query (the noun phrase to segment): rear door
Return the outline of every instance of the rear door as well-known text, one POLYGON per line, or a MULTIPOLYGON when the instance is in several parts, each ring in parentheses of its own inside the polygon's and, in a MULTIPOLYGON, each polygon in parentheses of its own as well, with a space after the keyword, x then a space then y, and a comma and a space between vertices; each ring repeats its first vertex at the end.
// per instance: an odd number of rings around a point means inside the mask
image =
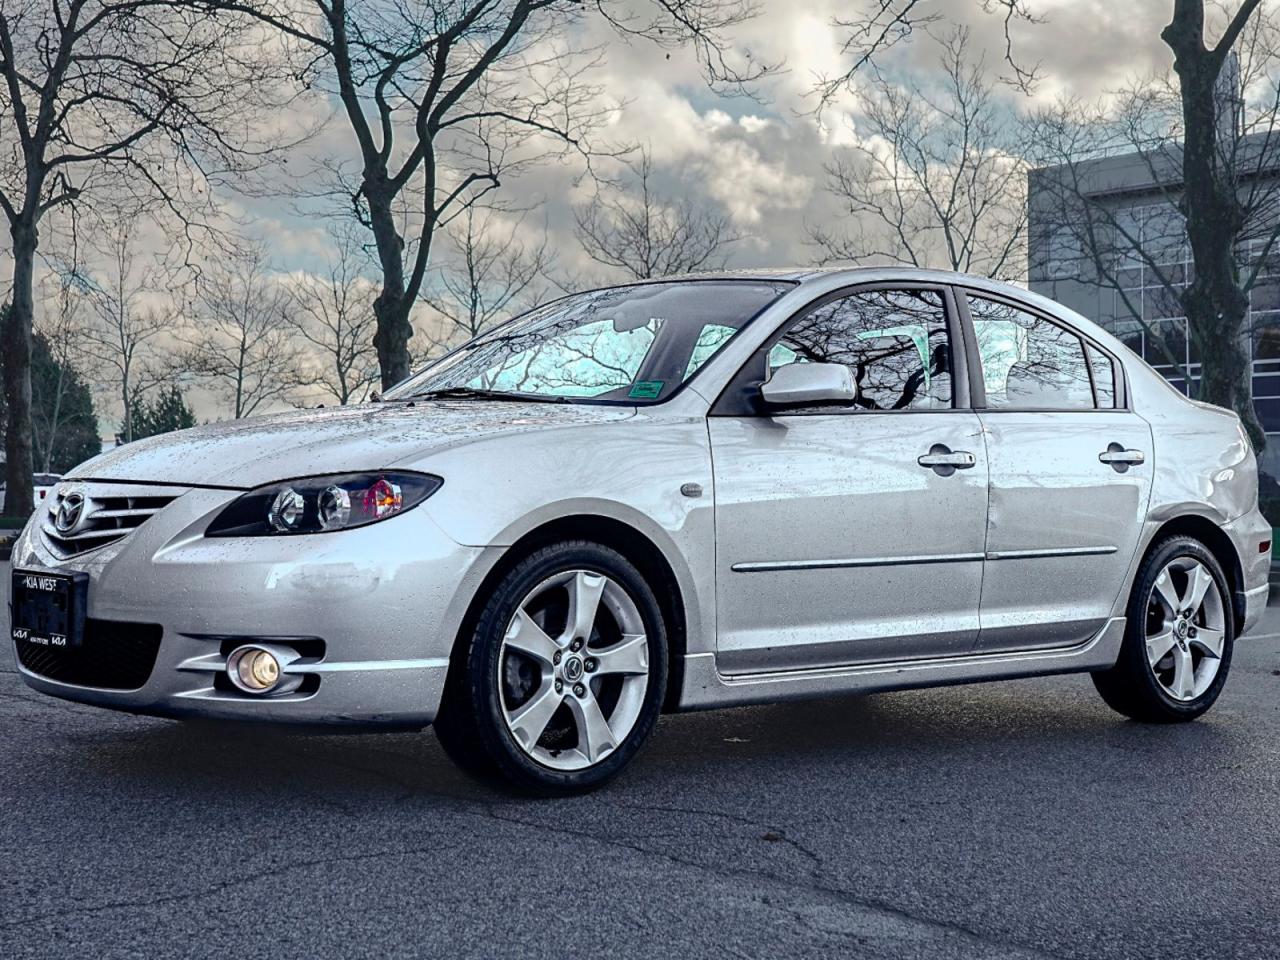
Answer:
POLYGON ((986 438, 990 489, 979 647, 983 651, 1059 647, 1082 643, 1102 628, 1121 588, 1137 547, 1149 497, 1154 457, 1149 425, 1127 408, 1122 369, 1100 346, 1023 303, 973 291, 963 296, 981 368, 974 392, 986 438))

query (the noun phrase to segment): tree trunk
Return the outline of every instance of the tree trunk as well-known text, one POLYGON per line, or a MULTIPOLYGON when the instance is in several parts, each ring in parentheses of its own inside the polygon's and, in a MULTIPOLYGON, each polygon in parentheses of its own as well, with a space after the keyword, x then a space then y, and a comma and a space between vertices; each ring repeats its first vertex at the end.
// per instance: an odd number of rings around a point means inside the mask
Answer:
POLYGON ((1176 0, 1173 18, 1161 35, 1176 57, 1174 67, 1179 79, 1184 125, 1182 204, 1195 275, 1182 296, 1190 335, 1202 350, 1199 399, 1234 410, 1240 417, 1256 450, 1261 451, 1267 440, 1253 405, 1251 363, 1246 330, 1249 303, 1247 294, 1241 287, 1235 248, 1245 222, 1245 213, 1234 183, 1221 159, 1217 83, 1227 51, 1208 49, 1204 42, 1204 0, 1176 0))
POLYGON ((413 297, 406 292, 403 260, 404 242, 396 228, 391 196, 386 191, 366 185, 365 195, 369 205, 370 220, 382 274, 382 287, 373 305, 376 322, 374 342, 379 362, 382 390, 387 389, 409 376, 410 370, 409 342, 413 332, 409 318, 413 297))
POLYGON ((125 359, 121 372, 121 395, 123 410, 122 440, 125 445, 133 441, 134 412, 131 391, 129 361, 125 359))
POLYGON ((12 227, 14 247, 13 300, 0 326, 0 353, 2 357, 3 390, 7 413, 7 427, 5 436, 6 486, 3 510, 4 515, 25 517, 33 511, 33 465, 31 369, 33 312, 33 279, 37 234, 34 226, 12 227))
POLYGON ((49 421, 49 434, 41 452, 42 462, 42 472, 50 472, 53 449, 58 434, 60 413, 62 404, 66 371, 62 363, 58 364, 58 377, 53 408, 49 421))
POLYGON ((1214 334, 1204 339, 1201 349, 1201 380, 1197 398, 1235 411, 1240 417, 1256 450, 1261 450, 1265 444, 1265 434, 1255 411, 1252 395, 1252 365, 1246 337, 1248 299, 1241 294, 1238 302, 1229 305, 1230 314, 1223 311, 1218 305, 1232 297, 1215 297, 1195 282, 1184 297, 1188 323, 1202 330, 1213 330, 1214 334))

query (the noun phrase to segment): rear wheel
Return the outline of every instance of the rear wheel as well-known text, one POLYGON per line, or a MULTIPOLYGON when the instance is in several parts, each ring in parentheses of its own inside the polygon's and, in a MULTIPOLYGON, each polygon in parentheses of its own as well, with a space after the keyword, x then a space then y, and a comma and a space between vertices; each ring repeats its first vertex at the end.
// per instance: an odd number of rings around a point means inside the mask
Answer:
POLYGON ((1213 705, 1226 681, 1233 649, 1234 629, 1227 580, 1217 560, 1203 544, 1193 538, 1178 536, 1161 541, 1142 563, 1129 604, 1125 639, 1115 667, 1093 674, 1094 684, 1109 706, 1128 717, 1149 722, 1177 722, 1195 719, 1213 705))
POLYGON ((667 651, 664 625, 654 593, 638 570, 618 552, 599 544, 572 540, 543 547, 516 563, 497 583, 466 642, 465 658, 455 662, 435 730, 448 754, 470 772, 498 776, 519 787, 547 793, 568 793, 597 787, 620 772, 652 730, 665 694, 667 651))

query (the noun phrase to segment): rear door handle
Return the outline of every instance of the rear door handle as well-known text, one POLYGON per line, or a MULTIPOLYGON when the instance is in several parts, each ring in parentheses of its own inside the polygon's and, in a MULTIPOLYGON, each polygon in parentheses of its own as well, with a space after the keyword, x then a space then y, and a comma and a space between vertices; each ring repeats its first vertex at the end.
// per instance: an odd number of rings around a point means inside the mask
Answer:
POLYGON ((1099 454, 1098 461, 1111 466, 1119 472, 1125 472, 1130 465, 1138 465, 1145 462, 1145 454, 1141 451, 1133 449, 1127 449, 1116 443, 1111 443, 1106 450, 1099 454))
POLYGON ((932 469, 941 476, 949 476, 959 469, 969 469, 976 465, 976 458, 973 453, 966 451, 953 451, 944 444, 934 444, 926 454, 920 456, 917 461, 920 466, 932 469))

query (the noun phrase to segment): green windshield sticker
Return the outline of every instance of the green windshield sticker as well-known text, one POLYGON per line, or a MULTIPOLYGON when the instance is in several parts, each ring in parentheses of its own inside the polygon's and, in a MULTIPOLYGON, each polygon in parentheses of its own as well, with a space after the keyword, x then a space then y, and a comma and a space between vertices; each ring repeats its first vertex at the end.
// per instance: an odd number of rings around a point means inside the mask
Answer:
POLYGON ((632 386, 629 392, 629 397, 639 399, 657 399, 661 393, 666 381, 658 380, 649 380, 647 381, 636 381, 632 386))

